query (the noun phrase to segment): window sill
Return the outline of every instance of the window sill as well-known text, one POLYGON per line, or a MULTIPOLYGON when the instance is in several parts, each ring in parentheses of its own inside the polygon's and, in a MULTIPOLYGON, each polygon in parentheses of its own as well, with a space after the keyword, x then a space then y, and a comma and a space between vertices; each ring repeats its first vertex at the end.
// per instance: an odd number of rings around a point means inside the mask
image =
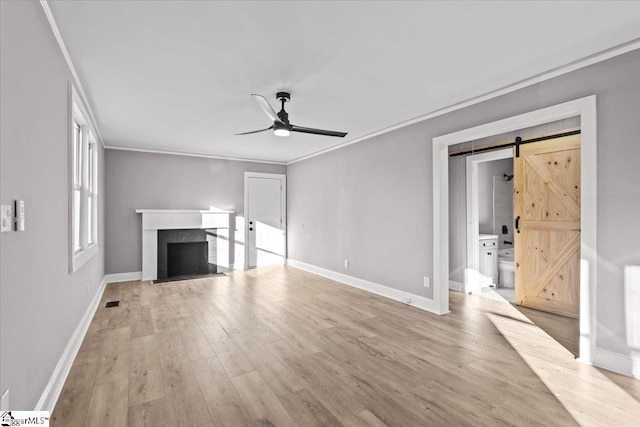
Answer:
POLYGON ((71 272, 74 273, 78 270, 87 262, 99 252, 98 244, 93 244, 93 245, 82 251, 78 253, 73 255, 72 258, 71 272))

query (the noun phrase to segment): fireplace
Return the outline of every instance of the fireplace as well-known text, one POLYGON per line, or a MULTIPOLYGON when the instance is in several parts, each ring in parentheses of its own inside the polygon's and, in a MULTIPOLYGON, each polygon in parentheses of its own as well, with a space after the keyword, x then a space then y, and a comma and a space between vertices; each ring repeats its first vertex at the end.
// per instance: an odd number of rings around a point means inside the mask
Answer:
POLYGON ((209 237, 207 230, 203 229, 172 229, 170 230, 158 230, 157 263, 157 282, 181 280, 217 274, 217 266, 210 257, 210 244, 216 242, 209 237))
POLYGON ((215 266, 215 270, 219 273, 233 269, 234 255, 234 233, 235 219, 234 212, 221 210, 147 209, 137 209, 136 213, 141 214, 142 224, 142 280, 168 280, 167 249, 167 243, 203 242, 208 240, 208 264, 215 266), (179 231, 178 235, 171 235, 167 237, 164 233, 160 236, 161 232, 172 232, 179 231), (175 237, 181 234, 184 237, 175 237))

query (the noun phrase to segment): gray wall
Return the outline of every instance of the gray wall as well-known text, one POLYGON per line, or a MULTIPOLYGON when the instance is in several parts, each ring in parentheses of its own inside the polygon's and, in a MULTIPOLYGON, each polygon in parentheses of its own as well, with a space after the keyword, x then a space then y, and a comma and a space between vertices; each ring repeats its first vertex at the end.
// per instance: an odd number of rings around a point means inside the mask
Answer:
POLYGON ((430 179, 430 170, 424 166, 431 160, 431 152, 423 129, 419 126, 412 126, 291 165, 287 167, 288 205, 288 257, 297 260, 420 295, 426 295, 422 277, 431 274, 431 220, 430 197, 425 188, 430 179), (344 260, 350 260, 349 268, 344 268, 344 260))
POLYGON ((479 232, 483 234, 494 234, 493 215, 493 176, 503 177, 503 174, 513 175, 513 159, 501 159, 496 161, 485 162, 478 164, 478 190, 479 232))
POLYGON ((623 266, 640 264, 640 230, 636 216, 640 209, 640 169, 636 166, 640 153, 640 119, 640 51, 637 50, 470 107, 412 125, 287 167, 289 187, 288 198, 288 245, 290 258, 429 297, 432 289, 422 288, 422 275, 432 275, 432 192, 431 147, 433 137, 593 94, 598 96, 598 234, 597 343, 597 347, 624 354, 630 353, 625 341, 625 317, 623 293, 623 266), (350 258, 352 267, 345 271, 342 261, 350 258))
POLYGON ((142 254, 141 239, 141 215, 135 213, 135 209, 207 209, 211 206, 240 213, 244 211, 244 171, 275 173, 285 173, 285 167, 280 165, 212 159, 184 156, 113 150, 106 150, 106 274, 141 271, 142 254))
MULTIPOLYGON (((0 393, 10 388, 10 407, 15 410, 33 410, 65 348, 96 292, 103 277, 104 235, 104 191, 98 202, 98 211, 100 252, 74 274, 69 274, 69 240, 68 119, 68 86, 72 78, 39 2, 32 1, 16 2, 0 1, 0 178, 0 202, 8 205, 15 199, 24 199, 26 209, 26 232, 0 233, 0 393)), ((104 183, 104 151, 99 149, 99 185, 104 183)))

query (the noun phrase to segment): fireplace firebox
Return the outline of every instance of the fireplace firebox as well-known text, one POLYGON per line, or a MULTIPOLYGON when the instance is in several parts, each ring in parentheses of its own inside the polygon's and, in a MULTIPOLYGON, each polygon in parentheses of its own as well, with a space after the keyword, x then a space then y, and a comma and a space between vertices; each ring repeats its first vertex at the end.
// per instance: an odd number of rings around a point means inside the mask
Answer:
POLYGON ((217 274, 217 264, 210 262, 210 240, 205 229, 173 229, 169 230, 158 230, 157 269, 157 282, 181 280, 217 274))

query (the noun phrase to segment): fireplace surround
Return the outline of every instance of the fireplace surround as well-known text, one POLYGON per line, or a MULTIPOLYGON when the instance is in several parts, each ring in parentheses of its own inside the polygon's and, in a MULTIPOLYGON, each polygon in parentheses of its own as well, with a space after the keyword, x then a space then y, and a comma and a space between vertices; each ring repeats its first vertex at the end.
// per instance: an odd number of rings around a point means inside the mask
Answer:
MULTIPOLYGON (((230 237, 225 243, 229 245, 229 254, 233 253, 232 243, 234 238, 233 233, 233 212, 214 210, 173 210, 139 209, 135 212, 142 214, 142 279, 155 281, 161 277, 157 273, 168 274, 167 266, 159 265, 158 259, 159 251, 166 251, 166 243, 175 243, 192 241, 207 241, 207 230, 228 229, 230 237), (164 248, 159 247, 159 231, 189 231, 181 238, 172 237, 163 244, 164 248), (193 238, 198 233, 203 237, 193 238)), ((233 269, 233 259, 230 255, 226 268, 233 269)))

